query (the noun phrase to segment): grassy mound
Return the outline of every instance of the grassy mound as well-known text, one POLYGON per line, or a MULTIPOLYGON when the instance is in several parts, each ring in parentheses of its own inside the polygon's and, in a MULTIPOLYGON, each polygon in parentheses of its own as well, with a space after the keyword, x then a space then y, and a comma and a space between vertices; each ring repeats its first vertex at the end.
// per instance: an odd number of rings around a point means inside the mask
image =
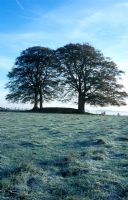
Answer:
POLYGON ((87 112, 82 113, 77 109, 73 108, 69 108, 57 107, 46 107, 41 110, 39 109, 34 110, 36 109, 29 110, 31 111, 29 112, 34 112, 49 113, 54 113, 69 114, 91 114, 87 112))

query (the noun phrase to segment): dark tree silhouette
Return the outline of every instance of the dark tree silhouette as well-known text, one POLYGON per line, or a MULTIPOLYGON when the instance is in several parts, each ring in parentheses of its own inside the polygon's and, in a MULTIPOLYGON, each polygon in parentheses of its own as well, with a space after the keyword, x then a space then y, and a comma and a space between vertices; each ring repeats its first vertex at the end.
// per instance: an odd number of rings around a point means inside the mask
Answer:
POLYGON ((20 101, 24 103, 26 102, 30 102, 34 105, 34 109, 38 109, 38 102, 40 105, 40 109, 42 109, 44 101, 48 101, 54 98, 56 98, 57 95, 56 90, 57 92, 58 82, 58 74, 56 68, 57 64, 57 60, 54 54, 54 51, 48 48, 41 47, 37 46, 38 47, 32 47, 27 49, 22 52, 20 56, 16 58, 16 61, 14 66, 10 72, 8 74, 9 81, 6 86, 9 90, 9 94, 6 97, 6 99, 13 102, 17 102, 20 101))
POLYGON ((121 105, 125 105, 125 97, 127 97, 127 93, 123 90, 123 86, 117 82, 123 72, 118 69, 115 63, 108 58, 105 58, 101 52, 97 50, 89 44, 69 44, 56 50, 56 55, 61 63, 60 72, 61 70, 61 77, 63 84, 65 87, 65 99, 67 98, 68 100, 74 98, 72 97, 78 95, 78 108, 79 112, 83 113, 84 109, 85 103, 93 105, 98 105, 102 106, 111 105, 115 105, 119 106, 121 105))

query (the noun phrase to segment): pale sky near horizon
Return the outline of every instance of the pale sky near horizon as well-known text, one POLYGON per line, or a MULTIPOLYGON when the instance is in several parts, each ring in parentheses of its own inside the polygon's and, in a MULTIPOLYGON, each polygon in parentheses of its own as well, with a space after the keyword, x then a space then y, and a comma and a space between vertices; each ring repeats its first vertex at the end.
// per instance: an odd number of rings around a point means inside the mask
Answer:
MULTIPOLYGON (((128 93, 128 0, 0 0, 0 107, 25 107, 25 105, 17 104, 12 105, 4 100, 7 90, 4 89, 5 85, 8 81, 7 76, 8 71, 10 71, 14 63, 16 57, 20 55, 21 51, 29 47, 39 45, 55 49, 68 43, 89 43, 97 49, 101 50, 105 57, 109 57, 116 63, 120 69, 125 71, 125 75, 123 75, 122 83, 128 93)), ((115 107, 102 108, 117 111, 128 111, 128 105, 119 108, 115 107)), ((99 107, 96 108, 87 106, 87 109, 99 109, 99 107)), ((55 106, 61 105, 56 102, 55 106)), ((69 106, 68 104, 60 106, 69 106)), ((74 106, 70 102, 70 106, 74 106)), ((53 104, 47 104, 52 106, 53 104)))

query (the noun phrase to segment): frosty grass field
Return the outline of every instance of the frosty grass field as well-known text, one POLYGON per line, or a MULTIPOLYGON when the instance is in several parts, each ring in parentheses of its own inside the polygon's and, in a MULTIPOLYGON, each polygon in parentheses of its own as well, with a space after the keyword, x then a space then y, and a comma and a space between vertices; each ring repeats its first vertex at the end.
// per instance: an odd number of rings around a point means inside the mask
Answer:
POLYGON ((69 200, 128 200, 128 117, 85 115, 52 114, 26 113, 7 113, 1 112, 0 115, 0 200, 62 200, 60 199, 69 200))

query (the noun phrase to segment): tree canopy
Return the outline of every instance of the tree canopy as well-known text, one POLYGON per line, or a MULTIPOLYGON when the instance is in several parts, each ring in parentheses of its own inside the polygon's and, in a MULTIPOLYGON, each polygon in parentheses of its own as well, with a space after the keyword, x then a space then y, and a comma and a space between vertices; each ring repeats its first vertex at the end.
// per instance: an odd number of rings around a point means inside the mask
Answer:
POLYGON ((127 93, 123 89, 123 85, 119 84, 118 80, 123 72, 118 69, 115 63, 108 58, 105 58, 101 52, 88 44, 69 44, 56 50, 56 54, 61 63, 61 73, 65 87, 66 92, 65 99, 67 95, 69 99, 73 99, 73 95, 78 97, 78 109, 80 112, 84 112, 85 103, 92 105, 98 105, 102 106, 111 105, 116 105, 118 106, 125 105, 125 97, 127 97, 127 93))
POLYGON ((86 42, 85 44, 68 44, 63 47, 61 47, 56 50, 52 50, 48 48, 38 46, 29 48, 21 52, 21 56, 17 57, 14 65, 12 69, 8 74, 9 81, 6 86, 9 90, 9 93, 6 97, 7 100, 14 102, 30 102, 34 104, 34 109, 38 109, 38 104, 40 105, 40 109, 42 109, 44 101, 48 101, 59 97, 60 101, 67 100, 71 100, 77 97, 78 109, 79 113, 83 113, 84 111, 85 104, 104 106, 111 105, 118 105, 116 106, 126 105, 125 99, 128 95, 124 90, 122 85, 118 81, 123 73, 123 71, 119 70, 117 66, 110 58, 106 58, 101 52, 86 42))
POLYGON ((13 102, 17 102, 20 101, 24 103, 26 102, 30 102, 34 104, 34 109, 38 109, 38 103, 40 103, 40 109, 42 109, 42 106, 44 101, 48 101, 54 98, 56 98, 57 94, 56 92, 58 85, 58 74, 56 70, 57 62, 57 60, 54 54, 54 51, 48 48, 41 47, 37 46, 38 47, 32 47, 27 49, 23 51, 19 57, 17 57, 14 66, 10 72, 8 73, 8 77, 10 81, 7 83, 6 87, 9 88, 9 93, 6 97, 6 99, 13 102))

